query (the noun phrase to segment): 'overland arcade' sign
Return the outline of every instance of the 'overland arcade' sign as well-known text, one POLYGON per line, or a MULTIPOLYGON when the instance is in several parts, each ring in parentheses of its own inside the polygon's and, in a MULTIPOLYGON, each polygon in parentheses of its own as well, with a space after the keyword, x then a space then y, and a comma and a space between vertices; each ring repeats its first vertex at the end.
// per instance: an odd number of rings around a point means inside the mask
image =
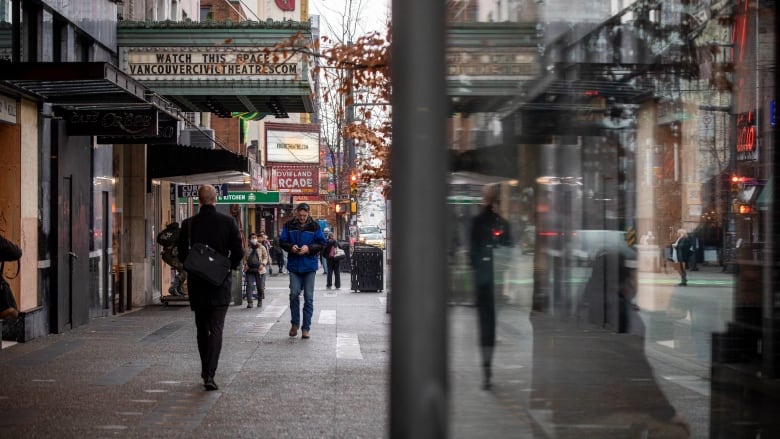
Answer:
POLYGON ((284 57, 280 54, 266 53, 261 50, 231 47, 229 51, 222 48, 172 47, 168 48, 150 48, 143 50, 131 49, 126 54, 127 72, 137 80, 160 80, 179 79, 186 80, 211 79, 216 76, 225 79, 288 79, 293 80, 301 78, 303 67, 301 54, 294 54, 284 57))

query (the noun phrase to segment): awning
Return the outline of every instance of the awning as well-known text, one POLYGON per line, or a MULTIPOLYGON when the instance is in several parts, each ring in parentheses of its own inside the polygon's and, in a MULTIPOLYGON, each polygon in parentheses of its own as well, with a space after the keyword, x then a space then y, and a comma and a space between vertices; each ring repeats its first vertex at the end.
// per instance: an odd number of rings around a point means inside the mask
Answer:
POLYGON ((38 97, 52 105, 71 109, 96 108, 132 108, 139 105, 144 106, 151 105, 175 118, 179 111, 172 103, 155 94, 142 84, 109 63, 101 62, 73 62, 67 63, 37 62, 1 64, 0 72, 0 80, 19 90, 38 97))
POLYGON ((149 179, 162 179, 181 184, 198 184, 234 182, 248 180, 250 167, 248 158, 223 149, 208 149, 179 145, 157 145, 147 147, 147 175, 149 179))

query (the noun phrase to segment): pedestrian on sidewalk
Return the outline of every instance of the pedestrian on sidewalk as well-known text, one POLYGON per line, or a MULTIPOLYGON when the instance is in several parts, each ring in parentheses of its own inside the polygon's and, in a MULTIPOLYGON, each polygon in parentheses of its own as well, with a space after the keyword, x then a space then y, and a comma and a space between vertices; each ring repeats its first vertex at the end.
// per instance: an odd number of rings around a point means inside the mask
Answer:
POLYGON ((326 243, 325 237, 318 223, 310 217, 310 206, 306 203, 299 203, 295 209, 295 216, 285 224, 280 236, 280 245, 288 254, 287 268, 290 279, 290 294, 291 328, 288 334, 292 337, 297 336, 298 329, 302 329, 302 338, 308 339, 313 311, 314 286, 318 265, 318 255, 326 243), (301 325, 300 294, 303 290, 304 301, 303 310, 303 320, 301 325))
POLYGON ((178 222, 174 221, 166 226, 156 237, 157 243, 162 246, 161 256, 162 260, 166 263, 175 271, 175 275, 171 281, 168 291, 169 295, 180 296, 184 295, 183 288, 185 284, 187 276, 182 264, 182 260, 178 256, 177 246, 180 232, 180 226, 178 222))
POLYGON ((276 236, 272 241, 272 245, 270 255, 274 263, 276 263, 278 270, 278 274, 284 274, 285 257, 284 250, 280 247, 279 242, 279 236, 276 236))
POLYGON ((496 316, 494 292, 494 249, 500 246, 512 246, 509 223, 497 213, 495 207, 498 195, 497 187, 493 185, 487 185, 483 187, 482 201, 483 207, 480 213, 473 220, 470 238, 470 247, 469 252, 471 265, 474 269, 476 300, 479 324, 479 336, 482 359, 483 377, 483 389, 491 389, 492 361, 496 338, 496 316))
MULTIPOLYGON (((0 271, 0 320, 7 319, 12 321, 18 319, 18 306, 10 286, 5 279, 1 268, 0 271)), ((0 260, 3 264, 6 262, 19 261, 22 256, 22 251, 20 247, 0 234, 0 260)), ((5 268, 1 264, 0 267, 5 268)))
MULTIPOLYGON (((266 253, 270 254, 272 245, 265 232, 261 231, 258 236, 258 240, 261 245, 266 249, 266 253)), ((269 257, 265 265, 266 267, 266 273, 273 274, 272 266, 272 262, 269 257)), ((265 283, 265 276, 263 276, 262 282, 265 283)))
POLYGON ((253 291, 257 291, 257 299, 258 307, 262 307, 262 302, 264 298, 266 265, 269 263, 269 256, 265 247, 259 242, 257 234, 253 232, 250 235, 250 241, 249 246, 245 252, 246 256, 245 269, 247 308, 253 308, 253 298, 252 300, 253 291))
POLYGON ((691 256, 692 250, 691 252, 692 243, 685 229, 680 228, 677 232, 677 239, 672 245, 672 258, 676 269, 680 275, 682 281, 677 285, 682 286, 687 286, 687 276, 686 271, 688 262, 691 256))
MULTIPOLYGON (((197 343, 201 361, 201 375, 206 390, 217 390, 218 387, 214 379, 217 368, 222 345, 222 337, 225 318, 231 299, 231 286, 232 276, 228 275, 222 285, 216 287, 193 273, 188 273, 188 291, 190 306, 194 312, 197 331, 197 343)), ((202 185, 198 192, 200 210, 197 214, 183 221, 178 243, 178 255, 185 262, 192 243, 203 243, 229 258, 231 271, 237 269, 244 256, 240 232, 235 219, 216 210, 217 196, 216 189, 210 185, 202 185)))
POLYGON ((338 254, 337 249, 341 250, 342 249, 332 233, 329 233, 327 242, 322 252, 323 255, 326 255, 327 271, 327 279, 326 288, 329 289, 334 285, 334 277, 335 279, 335 288, 339 290, 341 286, 340 273, 340 261, 345 257, 342 250, 341 255, 338 254))
MULTIPOLYGON (((319 259, 321 266, 323 270, 322 274, 328 276, 329 274, 329 268, 327 260, 328 254, 324 251, 320 253, 319 259)), ((323 233, 326 238, 331 234, 329 229, 327 227, 323 229, 323 233)))

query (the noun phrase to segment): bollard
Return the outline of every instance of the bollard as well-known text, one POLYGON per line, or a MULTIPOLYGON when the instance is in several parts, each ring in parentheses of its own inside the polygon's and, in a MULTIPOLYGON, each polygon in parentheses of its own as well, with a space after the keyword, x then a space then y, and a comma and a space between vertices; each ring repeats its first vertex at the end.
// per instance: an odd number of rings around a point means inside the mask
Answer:
POLYGON ((119 313, 123 313, 125 305, 125 268, 121 265, 116 266, 117 273, 116 294, 118 305, 116 312, 119 313))
POLYGON ((126 306, 126 310, 129 311, 132 309, 132 297, 133 299, 132 290, 132 284, 133 264, 128 262, 126 270, 126 274, 125 281, 126 279, 125 288, 126 306))

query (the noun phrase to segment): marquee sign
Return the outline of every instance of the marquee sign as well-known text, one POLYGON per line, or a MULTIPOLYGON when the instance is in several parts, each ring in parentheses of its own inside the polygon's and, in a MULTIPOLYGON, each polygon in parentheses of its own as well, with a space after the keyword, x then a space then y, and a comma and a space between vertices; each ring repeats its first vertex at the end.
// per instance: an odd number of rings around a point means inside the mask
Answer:
POLYGON ((177 79, 182 80, 205 80, 217 78, 222 79, 245 80, 271 79, 276 80, 300 80, 304 70, 301 54, 291 54, 286 57, 256 49, 232 47, 228 50, 224 48, 192 47, 153 47, 155 48, 129 49, 126 54, 127 72, 136 79, 141 81, 177 79))

